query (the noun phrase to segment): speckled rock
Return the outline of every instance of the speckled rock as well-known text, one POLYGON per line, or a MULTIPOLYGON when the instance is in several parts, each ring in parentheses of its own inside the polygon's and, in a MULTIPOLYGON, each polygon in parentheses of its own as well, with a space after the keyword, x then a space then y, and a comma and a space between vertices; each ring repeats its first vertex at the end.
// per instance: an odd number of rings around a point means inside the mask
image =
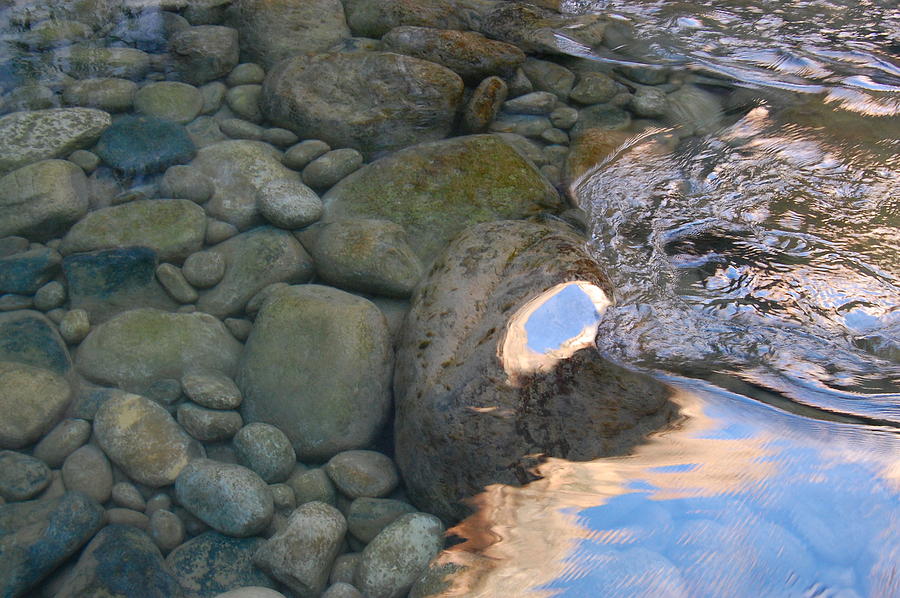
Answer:
POLYGON ((509 92, 506 82, 499 77, 491 76, 481 81, 472 94, 462 113, 460 126, 462 133, 471 134, 483 133, 487 131, 491 123, 497 116, 509 92))
POLYGON ((83 171, 70 162, 61 160, 45 160, 19 168, 0 178, 0 237, 10 235, 24 235, 36 240, 42 240, 62 233, 72 224, 84 216, 88 209, 88 183, 83 171))
POLYGON ((254 471, 268 483, 280 482, 285 481, 294 469, 296 462, 295 452, 287 436, 275 426, 263 423, 251 423, 244 427, 235 435, 233 442, 238 460, 243 465, 254 471))
POLYGON ((133 201, 122 205, 96 210, 73 226, 62 242, 60 249, 63 254, 121 247, 142 246, 153 248, 162 260, 182 260, 202 247, 206 224, 206 219, 202 209, 194 203, 186 200, 164 200, 154 199, 133 201))
POLYGON ((71 368, 72 362, 65 344, 51 321, 39 312, 28 310, 21 310, 7 313, 0 313, 0 360, 24 364, 46 369, 59 374, 65 374, 71 368))
POLYGON ((56 279, 43 285, 35 292, 34 301, 35 307, 40 310, 47 312, 59 308, 65 303, 66 297, 66 290, 64 285, 56 279))
POLYGON ((290 232, 266 226, 245 232, 208 250, 222 256, 226 264, 225 275, 217 285, 208 290, 202 292, 197 304, 199 310, 221 317, 240 313, 250 298, 265 287, 276 282, 298 283, 308 281, 313 275, 312 259, 290 232))
POLYGON ((400 517, 390 524, 369 543, 363 551, 355 576, 355 586, 359 588, 365 596, 373 598, 402 598, 431 560, 443 547, 444 528, 439 519, 432 515, 421 513, 413 513, 400 517))
POLYGON ((83 492, 101 504, 106 502, 110 498, 113 482, 113 476, 111 466, 107 458, 100 449, 93 445, 85 445, 76 450, 68 456, 62 466, 62 473, 63 481, 67 490, 83 492))
POLYGON ((94 420, 93 428, 97 441, 108 457, 135 481, 154 487, 166 486, 173 483, 190 459, 198 454, 198 448, 165 409, 153 401, 137 395, 126 394, 108 399, 98 410, 94 420))
POLYGON ((203 442, 221 442, 232 438, 241 428, 244 423, 238 411, 228 410, 208 409, 187 401, 177 407, 177 420, 191 436, 203 442))
POLYGON ((319 189, 327 189, 362 166, 364 157, 356 150, 349 148, 343 148, 330 151, 315 159, 304 168, 302 173, 303 181, 311 187, 319 189))
POLYGON ((182 390, 193 401, 198 404, 211 409, 234 409, 240 406, 242 399, 240 391, 231 379, 218 372, 210 370, 199 370, 195 369, 187 371, 181 379, 182 390))
POLYGON ((6 257, 0 257, 0 293, 33 294, 54 276, 59 269, 61 258, 57 252, 47 247, 41 247, 6 257))
POLYGON ((314 139, 307 139, 289 148, 285 153, 282 159, 282 163, 289 168, 299 171, 312 161, 331 150, 329 145, 323 141, 314 139))
POLYGON ((494 135, 474 135, 421 144, 395 153, 363 167, 334 186, 323 198, 325 208, 324 223, 347 218, 377 218, 395 221, 406 230, 410 246, 427 265, 450 239, 470 224, 507 218, 523 218, 543 210, 558 208, 561 202, 557 192, 532 164, 510 145, 494 135))
MULTIPOLYGON (((257 204, 260 212, 267 221, 278 227, 286 229, 295 229, 302 228, 318 220, 321 216, 323 208, 321 200, 315 192, 305 185, 291 181, 274 183, 257 192, 257 204)), ((320 176, 311 177, 307 184, 311 185, 325 183, 326 185, 332 181, 340 180, 341 164, 334 169, 324 168, 320 176)), ((324 156, 309 165, 304 171, 304 177, 307 170, 326 157, 324 156)), ((348 173, 358 168, 362 161, 360 155, 357 166, 350 168, 348 173)), ((353 164, 344 164, 345 169, 353 164)))
POLYGON ((390 458, 381 453, 365 450, 353 450, 340 453, 331 458, 324 468, 336 486, 342 493, 351 498, 368 497, 376 498, 386 496, 392 492, 397 486, 399 479, 395 465, 390 458))
POLYGON ((86 596, 121 596, 129 598, 180 598, 184 596, 177 582, 166 566, 158 548, 146 533, 130 525, 109 525, 99 532, 83 551, 61 591, 57 594, 58 598, 76 598, 86 596))
POLYGON ((332 53, 293 57, 280 63, 268 73, 263 87, 262 106, 264 114, 276 125, 292 130, 300 137, 321 139, 335 147, 351 147, 367 156, 395 150, 420 142, 441 139, 450 133, 456 111, 462 101, 463 83, 459 76, 442 66, 418 59, 386 52, 332 53), (411 79, 417 82, 412 88, 408 83, 411 79))
POLYGON ((391 363, 390 342, 384 317, 371 302, 338 290, 318 285, 301 285, 276 291, 263 305, 244 350, 237 382, 243 393, 242 412, 246 422, 260 421, 278 426, 290 439, 300 460, 324 460, 343 450, 365 447, 372 441, 383 423, 390 401, 388 386, 391 363))
POLYGON ((271 492, 265 482, 251 470, 239 465, 218 462, 206 459, 196 459, 184 468, 175 483, 176 495, 180 504, 205 523, 219 532, 236 537, 256 536, 267 527, 272 517, 274 509, 271 492))
POLYGON ((166 554, 183 542, 185 533, 184 526, 180 518, 170 511, 163 509, 159 509, 151 514, 149 533, 159 549, 166 554))
POLYGON ((138 309, 125 312, 94 328, 78 349, 76 358, 80 372, 91 380, 141 393, 155 381, 161 378, 180 379, 184 373, 192 368, 202 367, 232 374, 242 346, 228 332, 220 321, 205 313, 168 313, 153 309, 138 309))
POLYGON ((3 539, 0 562, 0 592, 5 596, 28 596, 30 590, 71 556, 104 525, 104 509, 92 499, 80 493, 69 492, 57 498, 4 505, 0 505, 0 535, 3 539))
POLYGON ((610 101, 618 92, 620 86, 610 77, 603 73, 591 72, 581 73, 578 83, 571 89, 570 98, 576 102, 588 105, 610 101))
POLYGON ((170 40, 170 50, 176 70, 184 81, 193 85, 200 85, 225 76, 239 63, 238 31, 233 28, 213 25, 202 25, 184 29, 174 34, 170 40))
POLYGON ((182 271, 187 281, 195 287, 201 289, 205 289, 214 286, 221 281, 225 273, 226 266, 224 257, 221 254, 213 252, 198 252, 189 256, 183 264, 182 271))
POLYGON ((332 482, 323 469, 317 468, 304 471, 295 470, 288 479, 286 484, 291 487, 294 493, 296 504, 299 505, 315 501, 323 502, 332 505, 336 504, 336 491, 332 482))
POLYGON ((450 521, 468 513, 459 501, 492 483, 518 484, 528 480, 537 452, 578 461, 627 452, 649 432, 666 423, 675 414, 664 387, 653 379, 606 362, 596 354, 590 341, 582 345, 565 338, 555 340, 567 352, 559 354, 555 343, 549 346, 550 355, 516 344, 528 342, 526 324, 541 327, 542 318, 563 317, 554 310, 565 310, 567 318, 586 318, 587 325, 610 304, 611 288, 604 273, 586 252, 584 240, 567 227, 516 221, 506 221, 473 226, 453 242, 415 293, 399 347, 394 381, 396 460, 413 503, 450 521), (572 304, 556 297, 566 289, 573 289, 572 304), (583 286, 559 286, 577 280, 583 286), (536 400, 543 406, 537 413, 532 407, 536 400))
POLYGON ((119 119, 102 134, 94 150, 104 163, 118 171, 128 175, 141 174, 149 174, 162 171, 173 165, 186 163, 195 155, 196 148, 186 129, 177 123, 150 116, 126 116, 119 119))
POLYGON ((66 380, 56 373, 48 370, 20 363, 0 361, 0 411, 4 414, 0 421, 0 448, 21 448, 37 440, 53 426, 62 415, 71 398, 71 390, 66 380))
POLYGON ((87 442, 91 432, 91 423, 83 419, 71 418, 62 421, 53 428, 34 448, 34 456, 43 461, 52 468, 59 468, 70 454, 87 442))
POLYGON ((366 544, 370 542, 388 525, 401 516, 416 511, 415 507, 405 502, 390 499, 361 497, 352 502, 347 513, 348 529, 355 538, 366 544))
POLYGON ((347 529, 343 515, 332 506, 318 502, 311 502, 298 507, 291 515, 285 528, 262 545, 253 557, 254 563, 279 581, 286 585, 301 598, 313 598, 319 595, 326 587, 331 566, 340 549, 341 542, 347 529))
POLYGON ((50 471, 46 464, 34 457, 13 451, 3 450, 0 454, 0 496, 7 501, 13 502, 24 501, 34 497, 48 486, 50 482, 50 471))
POLYGON ((63 93, 63 99, 65 103, 71 106, 94 108, 112 113, 129 111, 132 107, 134 94, 137 90, 137 84, 131 80, 116 78, 100 78, 98 79, 86 79, 75 81, 67 85, 63 93))
POLYGON ((262 121, 262 114, 259 105, 259 101, 262 91, 261 85, 257 84, 250 85, 239 85, 228 90, 225 99, 228 106, 239 118, 252 123, 258 123, 262 121))
POLYGON ((344 0, 344 6, 349 26, 354 35, 379 38, 395 27, 406 25, 454 30, 471 30, 477 11, 489 4, 480 0, 468 0, 450 3, 438 0, 344 0))
POLYGON ((252 555, 265 540, 258 538, 235 538, 212 531, 208 531, 177 547, 167 556, 166 561, 185 593, 185 598, 209 598, 231 590, 251 586, 274 588, 275 584, 270 578, 252 564, 252 555))
POLYGON ((76 344, 85 338, 90 331, 91 325, 88 312, 83 309, 73 309, 67 311, 59 323, 59 334, 67 343, 76 344))
POLYGON ((230 22, 239 30, 243 50, 247 57, 267 68, 290 56, 325 51, 342 40, 351 36, 345 20, 343 6, 339 0, 311 0, 301 3, 295 3, 284 0, 238 0, 233 6, 230 22))
POLYGON ((63 72, 77 79, 98 78, 121 78, 135 80, 141 80, 150 68, 150 55, 138 49, 123 47, 94 47, 87 45, 77 45, 55 51, 52 60, 63 72))
POLYGON ((200 113, 203 106, 203 96, 196 87, 183 83, 171 81, 163 81, 146 85, 135 93, 133 101, 136 112, 182 124, 190 122, 200 113))
POLYGON ((335 221, 324 225, 318 230, 312 253, 317 272, 322 279, 330 284, 347 290, 401 298, 409 296, 423 274, 423 266, 408 244, 406 233, 399 225, 386 220, 351 219, 335 221))

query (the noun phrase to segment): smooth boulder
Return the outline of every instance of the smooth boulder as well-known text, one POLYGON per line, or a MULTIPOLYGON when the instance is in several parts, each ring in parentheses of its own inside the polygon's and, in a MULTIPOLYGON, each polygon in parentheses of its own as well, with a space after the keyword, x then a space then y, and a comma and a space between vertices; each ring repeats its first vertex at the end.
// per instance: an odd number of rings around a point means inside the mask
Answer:
POLYGON ((599 321, 613 295, 606 275, 585 249, 585 240, 563 224, 548 225, 519 221, 503 221, 473 226, 454 240, 416 291, 399 346, 394 380, 396 460, 414 505, 452 522, 469 514, 460 501, 492 483, 522 484, 535 478, 531 472, 543 455, 576 461, 623 454, 675 415, 665 387, 651 378, 607 362, 597 354, 593 343, 599 321))
POLYGON ((65 231, 87 213, 89 204, 88 195, 88 182, 83 170, 71 162, 63 160, 44 160, 17 169, 0 178, 0 237, 11 235, 23 235, 36 240, 44 240, 65 231))
POLYGON ((278 126, 291 130, 302 138, 320 139, 335 147, 357 149, 368 157, 426 141, 441 139, 451 132, 456 112, 462 102, 463 82, 459 76, 443 66, 411 57, 385 52, 349 52, 298 56, 283 61, 271 69, 264 82, 261 105, 265 115, 278 126))
POLYGON ((64 157, 76 150, 90 147, 111 124, 110 114, 99 110, 87 108, 55 108, 43 110, 14 112, 0 118, 0 138, 3 142, 0 146, 0 175, 40 160, 64 157))
POLYGON ((259 421, 278 426, 291 441, 300 460, 323 461, 344 450, 365 447, 373 441, 387 415, 390 402, 389 386, 391 363, 390 341, 384 316, 370 301, 333 288, 316 285, 291 286, 274 292, 260 309, 241 359, 237 382, 244 396, 241 409, 246 423, 259 421))

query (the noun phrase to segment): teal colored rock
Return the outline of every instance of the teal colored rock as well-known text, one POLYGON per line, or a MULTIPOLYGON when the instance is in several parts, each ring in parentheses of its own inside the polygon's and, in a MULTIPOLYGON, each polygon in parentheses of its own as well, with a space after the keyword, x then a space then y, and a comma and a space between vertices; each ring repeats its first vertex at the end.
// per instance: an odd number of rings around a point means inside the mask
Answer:
POLYGON ((136 527, 126 525, 114 524, 103 528, 85 548, 66 583, 57 594, 57 598, 79 598, 89 596, 114 596, 124 598, 184 598, 181 588, 166 566, 160 551, 148 535, 136 527))
POLYGON ((61 497, 48 500, 14 503, 0 506, 0 596, 28 596, 31 589, 72 555, 102 527, 104 520, 104 510, 97 502, 82 493, 68 492, 61 497))
POLYGON ((8 361, 30 365, 50 370, 64 375, 71 367, 72 362, 65 343, 52 323, 41 313, 28 309, 0 314, 0 361, 8 361))
POLYGON ((40 248, 0 259, 0 293, 34 294, 44 283, 49 281, 58 270, 61 260, 57 252, 48 248, 40 248))
POLYGON ((123 117, 103 133, 94 151, 106 164, 117 170, 127 174, 145 174, 163 171, 170 166, 189 162, 197 151, 184 127, 176 123, 149 116, 123 117))
POLYGON ((202 208, 189 200, 171 199, 152 199, 148 200, 137 200, 91 212, 72 227, 60 245, 60 252, 65 256, 75 253, 106 249, 144 246, 155 250, 161 261, 180 261, 201 249, 206 231, 206 217, 202 208))
POLYGON ((87 311, 93 324, 98 324, 123 311, 140 307, 151 307, 174 311, 178 305, 169 297, 156 279, 155 272, 158 262, 156 252, 148 247, 127 247, 122 248, 70 255, 63 260, 63 271, 66 280, 71 309, 83 309, 87 311))
POLYGON ((257 537, 245 538, 234 538, 215 531, 208 531, 174 549, 166 558, 166 562, 181 586, 186 598, 212 598, 221 593, 234 589, 249 586, 275 588, 275 583, 264 573, 252 564, 252 556, 265 540, 257 537))

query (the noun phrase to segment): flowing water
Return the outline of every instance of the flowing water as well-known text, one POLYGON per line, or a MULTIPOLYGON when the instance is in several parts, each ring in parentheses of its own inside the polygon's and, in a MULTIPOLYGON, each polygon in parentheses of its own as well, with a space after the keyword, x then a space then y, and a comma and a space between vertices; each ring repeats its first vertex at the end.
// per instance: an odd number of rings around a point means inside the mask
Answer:
POLYGON ((538 470, 544 478, 524 488, 493 486, 475 500, 479 512, 454 530, 466 541, 444 555, 445 561, 469 566, 445 595, 488 596, 900 596, 900 153, 900 12, 893 2, 620 2, 613 0, 569 7, 615 15, 626 33, 611 48, 568 46, 572 53, 604 64, 672 68, 718 96, 726 108, 723 118, 688 138, 674 129, 650 130, 632 137, 574 184, 569 195, 590 217, 591 247, 613 279, 617 304, 602 314, 596 344, 606 358, 651 372, 674 387, 683 418, 629 456, 578 463, 551 460, 538 470))

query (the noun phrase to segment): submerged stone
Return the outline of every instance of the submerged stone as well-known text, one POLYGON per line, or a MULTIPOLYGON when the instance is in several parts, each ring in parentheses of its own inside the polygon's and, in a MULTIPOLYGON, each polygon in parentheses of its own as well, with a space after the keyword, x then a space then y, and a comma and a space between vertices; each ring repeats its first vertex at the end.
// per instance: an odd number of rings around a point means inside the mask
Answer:
POLYGON ((42 110, 14 112, 0 118, 0 138, 3 142, 0 146, 0 174, 4 173, 40 160, 64 157, 76 150, 90 147, 111 124, 111 117, 105 112, 88 108, 59 108, 42 110))
POLYGON ((180 124, 149 116, 128 116, 119 120, 102 134, 94 152, 107 164, 117 170, 127 174, 145 174, 163 171, 172 165, 186 163, 192 159, 196 151, 194 144, 184 128, 180 124))
POLYGON ((268 73, 264 84, 261 105, 266 116, 277 125, 291 130, 302 138, 322 139, 334 147, 348 147, 356 149, 369 156, 399 149, 420 142, 441 139, 450 133, 456 113, 462 101, 463 83, 459 76, 443 66, 415 58, 387 52, 351 52, 298 56, 281 62, 268 73))
POLYGON ((36 441, 52 427, 63 414, 71 399, 71 388, 64 378, 50 370, 19 363, 0 361, 0 411, 4 414, 0 422, 0 448, 22 448, 36 441))
POLYGON ((215 531, 208 531, 175 548, 166 558, 166 563, 170 568, 185 593, 185 598, 211 598, 228 591, 249 586, 275 588, 275 582, 252 564, 252 557, 264 540, 258 537, 242 538, 234 538, 215 531))
POLYGON ((225 76, 239 63, 238 31, 233 28, 213 25, 203 25, 186 28, 174 34, 170 40, 170 49, 175 68, 185 82, 195 85, 200 85, 225 76))
POLYGON ((27 310, 5 313, 0 313, 0 360, 26 364, 50 370, 59 374, 66 374, 71 366, 71 360, 65 343, 50 320, 39 312, 27 310))
POLYGON ((665 424, 676 413, 663 386, 652 379, 604 361, 592 346, 599 319, 610 301, 611 291, 605 274, 586 252, 584 240, 562 225, 550 226, 525 222, 507 221, 476 225, 459 236, 435 263, 430 276, 417 288, 398 351, 394 382, 396 406, 396 460, 414 504, 449 521, 464 517, 468 512, 460 501, 492 483, 521 484, 534 479, 531 471, 543 455, 579 461, 625 453, 648 433, 665 424))
POLYGON ((33 294, 54 276, 60 266, 61 258, 57 252, 48 248, 40 248, 17 254, 8 257, 0 258, 0 293, 33 294))
POLYGON ((562 205, 558 193, 527 158, 497 135, 473 135, 417 145, 395 153, 363 167, 334 186, 323 198, 325 209, 324 222, 350 218, 369 218, 393 220, 406 230, 410 246, 420 259, 427 265, 452 237, 471 224, 501 219, 524 218, 546 210, 556 210, 562 205))
POLYGON ((42 240, 64 232, 70 225, 85 215, 88 209, 88 182, 83 171, 73 163, 63 160, 43 160, 17 169, 0 178, 0 237, 10 235, 25 235, 36 240, 42 240))

